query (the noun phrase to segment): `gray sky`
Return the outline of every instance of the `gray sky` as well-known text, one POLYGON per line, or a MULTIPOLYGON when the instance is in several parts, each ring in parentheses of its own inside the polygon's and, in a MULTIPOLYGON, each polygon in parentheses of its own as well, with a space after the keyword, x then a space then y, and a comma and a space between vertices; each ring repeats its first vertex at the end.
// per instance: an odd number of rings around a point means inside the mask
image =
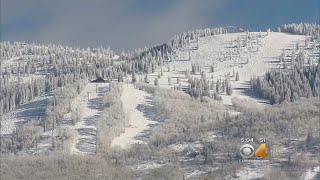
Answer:
POLYGON ((275 27, 281 24, 285 23, 305 21, 310 22, 317 22, 319 17, 317 6, 317 0, 273 0, 200 0, 1 0, 1 40, 20 41, 43 43, 57 43, 65 45, 85 47, 90 46, 94 47, 99 46, 110 46, 117 51, 149 46, 166 41, 174 35, 190 29, 229 25, 234 25, 257 30, 275 27))

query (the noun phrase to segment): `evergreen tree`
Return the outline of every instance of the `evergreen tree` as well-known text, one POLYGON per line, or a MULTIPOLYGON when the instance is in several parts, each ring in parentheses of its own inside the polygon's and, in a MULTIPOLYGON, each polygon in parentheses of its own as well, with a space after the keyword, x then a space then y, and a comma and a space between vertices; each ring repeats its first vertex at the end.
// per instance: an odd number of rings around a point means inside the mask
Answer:
POLYGON ((161 76, 163 76, 163 69, 161 65, 161 76))
POLYGON ((144 78, 144 82, 147 83, 149 83, 148 75, 146 74, 144 78))
POLYGON ((192 63, 191 66, 191 72, 192 74, 196 74, 196 64, 192 63))
POLYGON ((190 71, 187 69, 186 68, 185 75, 188 79, 190 75, 190 71))
POLYGON ((210 71, 213 72, 214 72, 214 65, 213 63, 210 67, 210 71))
POLYGON ((267 72, 263 78, 252 78, 250 82, 252 89, 256 91, 264 98, 269 99, 272 104, 276 103, 280 103, 284 101, 293 102, 299 99, 299 97, 318 97, 320 88, 320 79, 319 74, 320 70, 319 65, 313 65, 309 68, 308 66, 301 68, 299 66, 295 66, 291 71, 285 72, 274 70, 267 72))
POLYGON ((159 85, 159 81, 158 78, 155 78, 154 81, 154 85, 157 86, 159 85))
POLYGON ((225 85, 227 84, 225 82, 221 82, 221 90, 223 94, 226 90, 225 85))
POLYGON ((177 77, 177 84, 181 83, 180 82, 180 77, 177 77))
POLYGON ((210 90, 214 90, 214 84, 213 79, 210 84, 210 90))
POLYGON ((231 88, 231 84, 232 83, 228 82, 226 88, 226 93, 227 95, 231 95, 233 91, 232 86, 231 88))
POLYGON ((219 94, 220 94, 220 89, 221 85, 220 80, 217 80, 216 87, 216 93, 219 94))
POLYGON ((204 71, 202 71, 201 74, 201 78, 202 80, 206 80, 206 75, 204 71))
POLYGON ((137 81, 136 76, 134 72, 132 72, 132 83, 135 83, 137 81))
POLYGON ((236 77, 236 81, 239 81, 239 72, 237 70, 236 77))

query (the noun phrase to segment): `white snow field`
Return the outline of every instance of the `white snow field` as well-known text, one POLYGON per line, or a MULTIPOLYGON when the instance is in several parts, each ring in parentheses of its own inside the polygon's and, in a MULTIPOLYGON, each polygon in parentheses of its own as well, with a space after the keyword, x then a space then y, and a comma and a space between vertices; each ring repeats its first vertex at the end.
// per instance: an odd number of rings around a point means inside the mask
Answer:
MULTIPOLYGON (((269 103, 267 100, 260 99, 254 96, 250 89, 249 81, 252 76, 262 76, 265 72, 271 68, 277 68, 280 66, 279 61, 279 57, 284 49, 289 53, 293 48, 297 41, 303 42, 306 36, 300 35, 294 35, 276 32, 249 32, 253 38, 249 41, 250 43, 243 47, 235 48, 238 41, 244 42, 246 38, 246 33, 236 33, 224 34, 206 37, 199 39, 199 46, 198 50, 190 50, 190 61, 188 61, 189 55, 189 50, 185 49, 176 51, 173 57, 173 61, 169 63, 171 71, 168 73, 167 67, 163 68, 164 75, 159 80, 160 87, 171 88, 174 86, 178 86, 177 79, 179 76, 182 88, 186 88, 188 84, 185 75, 186 68, 191 72, 191 63, 198 63, 205 72, 208 80, 213 80, 215 84, 218 79, 223 78, 229 72, 231 76, 231 82, 233 89, 233 94, 229 96, 222 94, 223 100, 223 104, 229 107, 232 105, 231 100, 233 97, 246 98, 254 101, 263 106, 269 103), (232 72, 239 72, 240 80, 236 82, 232 72), (210 66, 214 63, 215 71, 210 73, 210 66), (168 77, 171 77, 171 84, 168 83, 168 77)), ((159 69, 154 73, 149 75, 149 79, 152 84, 160 71, 159 69)), ((196 75, 191 75, 200 78, 200 72, 196 75)), ((191 47, 196 46, 192 44, 191 47)))
POLYGON ((129 148, 131 144, 140 143, 145 143, 149 133, 150 129, 158 123, 155 119, 156 119, 156 115, 153 108, 152 103, 151 95, 143 91, 135 89, 132 84, 124 85, 124 90, 121 97, 121 101, 123 102, 123 107, 125 112, 129 118, 129 127, 125 128, 125 132, 121 134, 112 141, 111 147, 119 147, 124 149, 129 148))
MULTIPOLYGON (((82 112, 82 119, 73 126, 68 127, 73 131, 74 135, 74 141, 69 152, 77 154, 96 154, 96 122, 100 114, 103 110, 103 106, 102 99, 103 95, 107 92, 108 88, 108 83, 89 83, 77 98, 74 105, 80 105, 82 112), (89 99, 88 97, 89 94, 89 99)), ((69 122, 67 121, 70 120, 70 115, 66 115, 65 122, 69 122)))

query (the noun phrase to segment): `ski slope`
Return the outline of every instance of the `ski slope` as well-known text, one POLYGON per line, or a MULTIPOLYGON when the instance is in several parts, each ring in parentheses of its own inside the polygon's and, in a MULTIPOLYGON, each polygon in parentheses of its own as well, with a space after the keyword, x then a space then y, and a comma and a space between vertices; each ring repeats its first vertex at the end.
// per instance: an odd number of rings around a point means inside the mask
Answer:
MULTIPOLYGON (((41 137, 42 137, 35 147, 28 149, 23 149, 19 154, 44 154, 48 153, 53 150, 52 148, 58 144, 62 145, 62 150, 68 153, 75 154, 83 154, 81 155, 96 154, 96 122, 102 111, 104 107, 102 101, 104 94, 107 93, 108 87, 108 83, 90 83, 85 86, 83 90, 71 103, 72 108, 79 107, 77 110, 81 111, 81 117, 80 121, 74 124, 72 122, 72 116, 70 112, 64 115, 62 119, 58 121, 58 127, 51 131, 44 132, 41 137), (53 145, 52 137, 56 139, 66 138, 66 140, 59 142, 55 142, 55 145, 53 145), (67 137, 60 137, 62 133, 66 133, 67 137)), ((44 97, 38 99, 33 103, 37 103, 37 108, 34 109, 30 108, 26 110, 32 112, 34 111, 37 112, 37 111, 41 112, 41 108, 45 110, 46 106, 39 104, 44 97)), ((15 116, 19 115, 21 110, 14 112, 15 116)), ((28 119, 32 119, 31 115, 28 119)), ((12 127, 10 128, 15 128, 13 124, 12 127)), ((5 132, 10 133, 9 130, 5 132)), ((17 120, 16 123, 20 123, 17 120)), ((59 147, 54 147, 60 149, 59 147)))
MULTIPOLYGON (((71 146, 70 152, 73 154, 96 154, 96 123, 98 118, 100 114, 103 110, 103 105, 102 101, 103 95, 107 92, 108 88, 108 83, 89 83, 77 98, 74 103, 80 104, 81 109, 82 113, 82 119, 73 126, 68 126, 74 134, 74 140, 71 146)), ((70 116, 67 115, 65 121, 69 120, 70 116)))
MULTIPOLYGON (((247 45, 247 47, 233 48, 239 39, 243 39, 247 33, 242 33, 224 34, 200 38, 198 43, 199 45, 197 50, 190 50, 190 61, 188 61, 189 57, 189 50, 185 49, 177 50, 174 54, 173 61, 169 63, 170 73, 165 66, 163 69, 163 75, 159 80, 159 86, 169 89, 179 85, 177 78, 180 78, 182 88, 188 87, 188 80, 185 75, 186 69, 191 70, 191 63, 198 63, 205 73, 208 80, 216 82, 219 79, 223 79, 226 74, 230 73, 233 92, 231 96, 222 93, 222 102, 227 110, 232 114, 239 114, 233 108, 231 99, 235 97, 243 99, 248 99, 256 103, 256 107, 263 108, 269 105, 269 101, 258 97, 251 91, 250 84, 250 78, 264 75, 269 70, 273 68, 279 68, 280 64, 279 57, 284 49, 290 53, 298 41, 303 42, 307 36, 273 32, 265 32, 261 33, 256 31, 252 36, 258 36, 255 41, 253 40, 251 45, 247 45), (239 72, 239 80, 237 82, 233 73, 239 72), (210 72, 210 66, 214 64, 214 72, 210 72), (168 78, 171 78, 171 84, 168 83, 168 78)), ((270 164, 266 163, 262 168, 258 166, 250 167, 246 167, 237 172, 238 179, 254 179, 261 178, 270 171, 270 164)), ((153 73, 148 76, 150 83, 154 84, 154 80, 160 72, 158 68, 157 72, 153 73)), ((191 76, 201 78, 200 73, 191 76)), ((193 48, 196 43, 189 45, 193 48)), ((197 173, 195 170, 193 173, 197 173)))
POLYGON ((120 100, 123 102, 124 113, 128 114, 129 120, 129 127, 125 128, 125 132, 121 134, 117 137, 113 139, 111 143, 111 147, 119 147, 124 149, 129 148, 131 144, 140 143, 145 143, 148 136, 148 132, 153 126, 157 125, 157 121, 155 121, 156 115, 152 106, 152 102, 151 95, 143 91, 135 89, 132 84, 124 85, 124 90, 120 100))
MULTIPOLYGON (((234 97, 245 98, 257 102, 258 105, 264 106, 270 102, 256 97, 250 90, 250 86, 249 82, 251 77, 264 75, 265 72, 272 68, 277 68, 280 66, 279 57, 285 48, 288 51, 292 50, 298 41, 303 42, 307 36, 299 35, 294 35, 276 32, 248 32, 253 37, 245 47, 235 48, 239 40, 243 41, 246 37, 246 33, 238 33, 224 34, 200 38, 198 43, 199 45, 197 50, 185 48, 175 51, 173 57, 172 56, 173 61, 169 63, 171 71, 169 73, 166 66, 163 68, 164 74, 159 80, 160 87, 171 88, 174 86, 178 86, 177 79, 179 76, 182 87, 183 88, 188 86, 187 79, 185 76, 186 69, 191 70, 191 63, 198 63, 206 74, 206 76, 209 81, 213 80, 215 82, 219 79, 223 79, 226 74, 230 73, 231 77, 231 84, 233 88, 233 93, 230 97, 222 93, 223 103, 228 107, 232 105, 231 100, 234 97), (236 81, 233 72, 239 72, 240 81, 236 81), (213 63, 215 68, 214 72, 210 72, 210 67, 213 63), (171 84, 168 83, 169 76, 171 79, 171 84), (190 61, 188 61, 189 57, 189 49, 190 49, 190 61)), ((153 84, 155 79, 160 72, 159 68, 156 72, 149 75, 150 82, 153 84)), ((200 78, 201 77, 200 73, 191 76, 200 78)), ((189 47, 195 47, 197 43, 193 43, 189 47)))

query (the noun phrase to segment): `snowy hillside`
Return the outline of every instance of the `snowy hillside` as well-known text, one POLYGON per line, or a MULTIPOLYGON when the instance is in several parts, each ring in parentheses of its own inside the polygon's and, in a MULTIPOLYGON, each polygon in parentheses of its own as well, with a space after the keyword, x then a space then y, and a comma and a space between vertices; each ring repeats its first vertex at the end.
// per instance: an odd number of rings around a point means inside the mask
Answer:
MULTIPOLYGON (((183 179, 212 178, 213 173, 216 177, 228 179, 253 179, 257 178, 282 179, 295 176, 308 179, 318 177, 320 160, 318 150, 320 146, 318 99, 320 95, 320 63, 319 27, 311 24, 286 25, 279 29, 284 32, 252 32, 236 29, 231 32, 229 28, 211 28, 186 32, 175 36, 166 43, 117 55, 109 48, 91 48, 85 49, 66 47, 58 45, 38 45, 19 42, 1 42, 0 81, 0 115, 1 153, 25 156, 49 154, 54 157, 58 154, 75 157, 98 157, 117 167, 124 167, 138 179, 142 177, 149 179, 155 174, 166 175, 170 178, 183 179), (267 137, 270 156, 262 167, 260 162, 243 163, 238 151, 243 137, 259 137, 267 137), (287 173, 277 173, 277 168, 281 169, 287 173), (289 172, 288 167, 296 169, 289 172)), ((251 142, 255 147, 260 142, 251 142)))
POLYGON ((114 139, 111 144, 112 147, 118 146, 122 148, 128 148, 131 144, 142 143, 146 143, 146 138, 148 138, 148 130, 153 127, 157 124, 156 117, 156 115, 152 107, 151 101, 152 103, 151 95, 143 91, 135 89, 131 84, 124 87, 124 91, 121 97, 121 100, 123 104, 125 113, 127 113, 129 117, 129 125, 122 134, 114 139))
MULTIPOLYGON (((223 96, 223 103, 230 106, 232 97, 250 98, 252 100, 266 103, 268 101, 250 97, 250 94, 246 93, 246 89, 250 88, 249 82, 251 77, 264 75, 265 72, 272 68, 278 68, 282 65, 279 61, 280 54, 285 50, 289 53, 298 42, 303 43, 306 37, 302 35, 293 35, 284 33, 270 32, 250 32, 249 34, 252 38, 246 46, 238 48, 239 43, 245 41, 247 34, 245 33, 239 33, 225 34, 200 38, 198 43, 193 43, 190 46, 192 47, 181 50, 178 50, 173 53, 172 61, 168 65, 171 71, 167 73, 167 68, 163 68, 163 75, 159 80, 160 87, 172 88, 180 84, 176 82, 179 77, 183 89, 188 86, 188 80, 185 76, 185 71, 190 70, 193 63, 199 64, 205 73, 208 80, 216 82, 219 79, 224 78, 226 74, 230 73, 232 77, 231 84, 235 92, 230 96, 223 96), (239 72, 239 81, 235 81, 235 73, 239 72), (198 50, 193 50, 192 48, 198 45, 198 50), (214 66, 214 72, 211 72, 211 67, 214 66), (168 83, 168 78, 171 78, 171 84, 168 83)), ((153 83, 155 79, 160 72, 160 68, 158 71, 149 75, 150 82, 153 83)), ((201 77, 200 73, 194 77, 201 77)))

